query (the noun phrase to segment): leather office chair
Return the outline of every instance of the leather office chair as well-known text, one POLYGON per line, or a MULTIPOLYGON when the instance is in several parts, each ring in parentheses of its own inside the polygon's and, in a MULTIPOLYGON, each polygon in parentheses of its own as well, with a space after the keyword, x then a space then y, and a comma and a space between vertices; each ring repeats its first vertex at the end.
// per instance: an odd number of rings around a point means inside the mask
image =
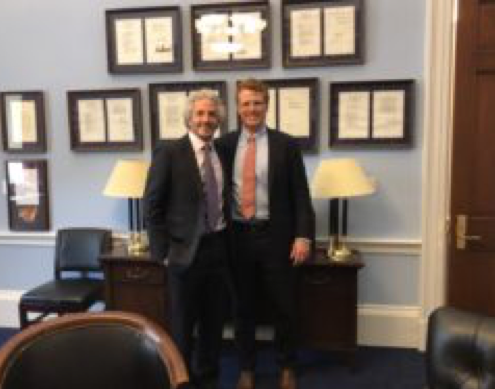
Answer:
POLYGON ((86 312, 63 316, 35 324, 16 334, 0 349, 0 389, 7 389, 149 389, 184 388, 188 387, 188 375, 182 357, 171 339, 161 327, 139 315, 126 312, 112 311, 114 312, 86 312))
POLYGON ((495 389, 495 318, 447 307, 441 307, 434 311, 429 317, 426 356, 427 384, 429 389, 495 389))
POLYGON ((19 307, 19 316, 21 328, 38 321, 52 313, 60 314, 85 311, 97 301, 102 299, 103 287, 102 276, 99 280, 94 278, 95 273, 102 273, 99 261, 99 254, 111 246, 111 234, 109 230, 94 228, 69 228, 57 230, 54 266, 54 280, 30 290, 21 296, 19 307), (40 313, 34 320, 29 318, 29 312, 40 313))

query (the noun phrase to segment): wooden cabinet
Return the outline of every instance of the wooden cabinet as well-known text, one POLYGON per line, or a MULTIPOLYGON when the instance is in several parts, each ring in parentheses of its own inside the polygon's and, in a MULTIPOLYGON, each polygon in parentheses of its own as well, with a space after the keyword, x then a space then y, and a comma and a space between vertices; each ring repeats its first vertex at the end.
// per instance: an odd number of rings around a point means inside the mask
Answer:
POLYGON ((151 260, 148 255, 128 255, 124 249, 114 249, 113 251, 101 255, 100 260, 104 269, 105 281, 105 299, 107 309, 128 311, 140 313, 167 328, 166 270, 162 263, 151 260))
POLYGON ((351 361, 357 348, 357 278, 358 270, 364 266, 356 253, 349 261, 342 262, 328 261, 325 257, 324 250, 318 249, 316 259, 301 266, 301 277, 299 287, 300 327, 302 344, 307 347, 325 350, 332 350, 345 352, 351 361))
MULTIPOLYGON (((301 339, 303 347, 346 352, 351 358, 356 350, 357 324, 357 271, 364 266, 357 255, 347 262, 327 261, 323 250, 318 249, 316 258, 300 267, 300 281, 298 290, 301 339)), ((166 267, 161 263, 151 260, 148 255, 131 256, 122 249, 103 254, 100 258, 105 273, 105 292, 107 309, 122 310, 140 313, 161 324, 167 328, 166 267)))

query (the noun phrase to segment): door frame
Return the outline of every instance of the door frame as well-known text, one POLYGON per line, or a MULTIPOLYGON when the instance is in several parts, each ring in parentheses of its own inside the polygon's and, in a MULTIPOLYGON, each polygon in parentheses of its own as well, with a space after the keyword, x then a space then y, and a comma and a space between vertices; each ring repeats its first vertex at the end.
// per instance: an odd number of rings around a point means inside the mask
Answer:
POLYGON ((454 17, 457 11, 457 0, 426 1, 425 55, 424 104, 422 175, 422 239, 419 298, 421 307, 419 348, 424 349, 425 343, 428 317, 431 311, 445 302, 446 286, 447 233, 450 226, 449 214, 451 186, 451 164, 453 129, 453 96, 455 53, 455 24, 454 17))

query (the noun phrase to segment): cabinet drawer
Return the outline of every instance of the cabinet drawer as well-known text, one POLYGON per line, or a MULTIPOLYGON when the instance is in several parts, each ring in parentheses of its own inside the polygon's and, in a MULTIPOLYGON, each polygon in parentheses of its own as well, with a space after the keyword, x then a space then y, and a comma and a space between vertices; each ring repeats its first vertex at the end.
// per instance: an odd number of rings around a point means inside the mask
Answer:
POLYGON ((164 283, 164 270, 155 267, 136 265, 132 266, 115 266, 113 271, 114 281, 124 283, 129 283, 152 284, 159 285, 164 283))

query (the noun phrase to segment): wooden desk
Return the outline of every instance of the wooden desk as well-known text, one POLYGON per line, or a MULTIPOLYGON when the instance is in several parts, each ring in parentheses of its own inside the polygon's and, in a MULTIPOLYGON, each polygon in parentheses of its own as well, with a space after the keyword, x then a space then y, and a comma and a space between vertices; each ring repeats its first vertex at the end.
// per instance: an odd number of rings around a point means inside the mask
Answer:
MULTIPOLYGON (((318 349, 345 352, 351 362, 357 347, 357 272, 364 266, 357 255, 347 262, 329 262, 325 257, 325 251, 318 248, 316 258, 300 267, 301 276, 298 291, 300 311, 300 326, 302 346, 318 349)), ((151 260, 148 255, 130 256, 122 248, 100 256, 105 276, 105 292, 107 309, 123 310, 140 313, 167 327, 166 268, 160 263, 151 260)))

